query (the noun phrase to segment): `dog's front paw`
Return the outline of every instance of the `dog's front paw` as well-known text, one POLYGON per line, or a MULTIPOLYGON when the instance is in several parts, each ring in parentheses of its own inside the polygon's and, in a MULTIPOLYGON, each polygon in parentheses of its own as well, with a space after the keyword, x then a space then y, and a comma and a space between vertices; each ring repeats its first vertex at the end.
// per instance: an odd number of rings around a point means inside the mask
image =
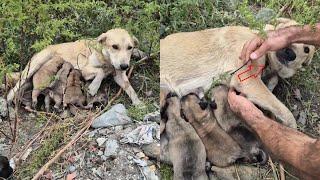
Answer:
POLYGON ((94 84, 90 84, 88 88, 89 88, 89 94, 92 96, 96 95, 98 91, 99 87, 95 86, 94 84))

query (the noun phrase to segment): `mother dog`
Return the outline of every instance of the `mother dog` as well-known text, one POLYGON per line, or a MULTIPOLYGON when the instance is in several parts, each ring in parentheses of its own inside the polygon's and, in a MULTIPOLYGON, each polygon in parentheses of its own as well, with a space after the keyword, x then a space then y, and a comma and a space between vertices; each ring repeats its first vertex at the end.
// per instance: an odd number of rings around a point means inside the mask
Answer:
POLYGON ((34 75, 41 66, 48 61, 55 55, 61 56, 66 61, 72 64, 74 68, 82 71, 83 77, 87 80, 93 80, 89 86, 89 92, 92 96, 96 94, 100 86, 103 79, 108 75, 106 72, 110 72, 110 68, 114 69, 114 79, 119 86, 125 90, 125 91, 131 99, 134 105, 140 104, 141 102, 136 93, 130 84, 127 77, 126 72, 130 64, 130 60, 133 53, 134 48, 138 46, 138 41, 134 36, 130 36, 126 30, 122 29, 112 29, 102 34, 97 39, 97 41, 93 40, 81 40, 74 42, 65 43, 49 46, 35 55, 33 57, 24 70, 21 75, 21 79, 16 83, 15 87, 11 89, 7 97, 8 102, 11 103, 16 93, 23 84, 34 75))

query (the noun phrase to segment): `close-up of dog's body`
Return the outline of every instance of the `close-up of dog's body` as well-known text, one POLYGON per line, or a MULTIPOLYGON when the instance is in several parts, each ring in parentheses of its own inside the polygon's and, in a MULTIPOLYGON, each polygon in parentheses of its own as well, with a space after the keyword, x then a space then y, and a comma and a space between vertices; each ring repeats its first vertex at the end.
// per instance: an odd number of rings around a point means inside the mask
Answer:
MULTIPOLYGON (((161 75, 160 84, 181 96, 185 95, 193 89, 201 87, 208 91, 213 81, 213 78, 218 78, 221 74, 228 73, 230 74, 242 66, 244 62, 238 58, 244 44, 248 41, 257 36, 253 31, 246 27, 234 26, 211 29, 201 31, 172 34, 161 40, 161 62, 160 67, 161 75)), ((297 128, 296 121, 289 109, 275 97, 262 81, 259 72, 262 69, 259 67, 266 65, 266 59, 271 65, 275 61, 280 61, 271 54, 270 57, 263 56, 262 58, 253 61, 250 65, 253 69, 249 73, 244 71, 249 68, 249 64, 245 66, 238 71, 232 74, 230 81, 225 84, 232 87, 245 94, 248 99, 256 104, 260 107, 273 113, 279 121, 290 127, 297 128), (242 77, 248 77, 254 74, 257 78, 251 78, 242 81, 237 75, 242 72, 242 77)), ((275 69, 276 73, 284 74, 289 73, 282 77, 289 77, 293 75, 297 68, 300 68, 302 64, 310 62, 313 53, 312 49, 306 54, 301 56, 297 55, 298 58, 293 60, 299 62, 294 68, 290 68, 285 65, 277 63, 279 68, 275 69)), ((301 54, 301 51, 296 52, 301 54)))

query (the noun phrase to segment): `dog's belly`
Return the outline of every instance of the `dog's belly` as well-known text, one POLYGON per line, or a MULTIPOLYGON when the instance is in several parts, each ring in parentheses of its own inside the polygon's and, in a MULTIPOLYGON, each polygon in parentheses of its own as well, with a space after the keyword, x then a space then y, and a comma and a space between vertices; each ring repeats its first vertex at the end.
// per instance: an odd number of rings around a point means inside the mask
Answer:
POLYGON ((221 74, 229 71, 230 72, 241 66, 244 63, 238 58, 245 42, 252 39, 255 35, 250 29, 245 27, 234 26, 232 27, 227 27, 211 29, 201 31, 185 33, 179 33, 170 35, 161 41, 160 57, 161 61, 160 66, 161 78, 160 82, 162 87, 166 87, 176 92, 181 96, 198 87, 203 87, 206 91, 211 87, 213 77, 217 77, 221 74))

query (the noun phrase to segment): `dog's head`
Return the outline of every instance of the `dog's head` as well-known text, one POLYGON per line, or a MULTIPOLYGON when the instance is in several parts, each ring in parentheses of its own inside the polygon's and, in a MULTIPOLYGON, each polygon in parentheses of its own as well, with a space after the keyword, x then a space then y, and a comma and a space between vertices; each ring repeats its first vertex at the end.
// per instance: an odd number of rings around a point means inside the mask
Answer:
MULTIPOLYGON (((299 43, 294 43, 289 46, 283 49, 274 52, 274 51, 269 52, 267 56, 272 70, 276 71, 280 77, 284 78, 288 78, 293 76, 296 72, 298 70, 304 65, 309 65, 315 52, 315 46, 299 43)), ((283 18, 279 18, 277 19, 278 25, 275 27, 271 25, 266 25, 265 30, 267 31, 272 30, 276 30, 284 28, 291 26, 298 25, 298 23, 297 22, 290 19, 283 18)))
POLYGON ((128 69, 130 62, 131 56, 134 48, 138 46, 138 40, 134 36, 130 36, 128 32, 126 30, 122 29, 112 29, 102 34, 96 40, 103 46, 102 51, 103 55, 108 58, 110 59, 112 65, 113 65, 115 69, 124 71, 128 69))
POLYGON ((200 99, 198 95, 194 93, 192 93, 182 97, 181 101, 181 105, 182 113, 185 119, 189 121, 189 122, 200 121, 207 119, 210 119, 213 115, 213 110, 217 108, 215 102, 207 102, 204 98, 200 99))

